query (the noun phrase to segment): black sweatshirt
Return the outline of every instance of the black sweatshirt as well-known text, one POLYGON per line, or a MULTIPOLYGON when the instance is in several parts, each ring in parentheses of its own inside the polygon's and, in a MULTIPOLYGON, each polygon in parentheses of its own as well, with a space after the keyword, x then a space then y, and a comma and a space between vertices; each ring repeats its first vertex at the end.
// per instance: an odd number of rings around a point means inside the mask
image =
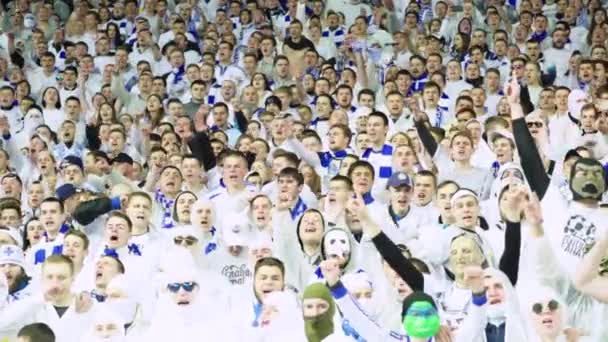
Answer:
POLYGON ((80 203, 76 208, 72 216, 81 225, 85 226, 93 222, 96 218, 109 212, 115 209, 120 209, 120 198, 111 199, 107 197, 102 197, 100 198, 94 199, 80 203))
POLYGON ((550 179, 545 170, 543 162, 537 149, 533 138, 528 129, 524 118, 520 118, 512 121, 514 138, 521 161, 521 165, 530 187, 538 196, 542 200, 550 183, 550 179))
MULTIPOLYGON (((382 257, 389 265, 408 285, 414 291, 424 291, 424 280, 423 273, 419 271, 415 267, 401 252, 397 246, 388 237, 384 232, 380 232, 372 241, 382 257)), ((505 237, 505 249, 500 260, 499 269, 505 273, 511 282, 513 286, 517 283, 518 269, 520 253, 521 239, 520 223, 514 223, 508 222, 505 237)))
POLYGON ((426 121, 415 121, 415 127, 422 143, 425 148, 428 152, 431 157, 433 157, 438 149, 438 145, 427 126, 425 125, 426 121))

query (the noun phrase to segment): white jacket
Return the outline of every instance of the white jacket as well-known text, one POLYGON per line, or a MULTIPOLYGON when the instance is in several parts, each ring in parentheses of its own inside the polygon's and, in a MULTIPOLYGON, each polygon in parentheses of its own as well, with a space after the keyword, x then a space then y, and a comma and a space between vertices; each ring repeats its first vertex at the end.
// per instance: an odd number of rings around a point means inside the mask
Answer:
POLYGON ((3 309, 0 313, 0 337, 15 338, 19 329, 25 325, 37 322, 41 322, 46 324, 52 329, 55 334, 57 342, 79 342, 81 337, 92 322, 91 309, 86 313, 76 313, 73 302, 61 318, 52 304, 45 302, 41 294, 37 294, 20 301, 15 302, 3 309))

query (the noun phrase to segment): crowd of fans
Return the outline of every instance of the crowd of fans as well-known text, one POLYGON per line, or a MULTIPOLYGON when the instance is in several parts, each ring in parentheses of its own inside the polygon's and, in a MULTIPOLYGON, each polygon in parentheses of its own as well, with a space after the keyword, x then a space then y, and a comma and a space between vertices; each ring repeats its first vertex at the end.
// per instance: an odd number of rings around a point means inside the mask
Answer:
POLYGON ((608 20, 606 0, 253 0, 2 0, 0 28, 0 342, 142 342, 147 341, 356 342, 604 342, 608 341, 608 114, 608 20))

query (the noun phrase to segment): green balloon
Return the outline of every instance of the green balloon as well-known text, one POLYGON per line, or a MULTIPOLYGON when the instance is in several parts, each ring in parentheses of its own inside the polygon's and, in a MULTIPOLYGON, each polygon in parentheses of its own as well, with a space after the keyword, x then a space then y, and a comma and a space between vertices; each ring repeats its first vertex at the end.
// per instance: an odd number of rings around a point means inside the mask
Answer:
POLYGON ((404 318, 403 323, 404 328, 408 336, 416 338, 429 338, 435 336, 440 327, 440 320, 436 308, 433 307, 431 303, 424 301, 419 301, 413 303, 408 310, 404 318))

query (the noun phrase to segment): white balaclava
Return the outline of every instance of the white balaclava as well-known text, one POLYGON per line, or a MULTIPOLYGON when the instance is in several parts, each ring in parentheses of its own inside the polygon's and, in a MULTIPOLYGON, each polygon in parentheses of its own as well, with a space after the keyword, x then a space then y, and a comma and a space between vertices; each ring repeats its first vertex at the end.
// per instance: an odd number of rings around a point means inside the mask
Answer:
POLYGON ((118 275, 111 280, 108 285, 107 288, 108 293, 112 293, 113 290, 118 290, 126 295, 126 298, 108 298, 106 301, 107 308, 115 313, 127 324, 132 323, 135 319, 137 308, 137 302, 133 297, 133 292, 130 287, 128 278, 124 275, 118 275))
POLYGON ((334 255, 342 256, 348 260, 350 256, 351 252, 350 240, 346 232, 342 230, 336 229, 327 232, 323 240, 325 253, 326 257, 334 255))
POLYGON ((568 97, 568 110, 571 116, 576 119, 580 119, 580 113, 582 108, 587 102, 588 97, 586 93, 579 89, 575 89, 571 91, 568 97))
POLYGON ((126 334, 124 326, 125 322, 108 304, 102 303, 94 308, 94 318, 91 327, 86 334, 83 340, 91 342, 126 342, 126 334), (113 333, 97 331, 96 326, 98 325, 102 325, 106 326, 111 324, 116 326, 117 330, 113 333))

